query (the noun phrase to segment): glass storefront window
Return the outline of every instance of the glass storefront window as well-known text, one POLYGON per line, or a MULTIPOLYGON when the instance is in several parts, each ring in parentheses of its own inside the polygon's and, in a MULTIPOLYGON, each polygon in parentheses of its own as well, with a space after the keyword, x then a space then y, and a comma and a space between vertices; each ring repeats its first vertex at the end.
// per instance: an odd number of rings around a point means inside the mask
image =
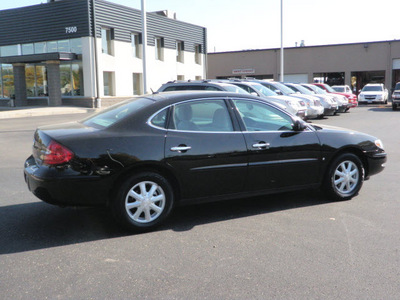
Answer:
POLYGON ((41 65, 31 65, 27 64, 25 67, 25 76, 27 93, 27 97, 42 97, 47 96, 47 70, 45 66, 41 65))
POLYGON ((61 40, 57 42, 58 46, 58 52, 70 52, 69 40, 61 40))
POLYGON ((7 46, 2 46, 1 49, 1 56, 5 57, 6 56, 16 56, 20 54, 19 51, 19 45, 11 45, 7 46))
POLYGON ((26 85, 27 97, 31 97, 35 96, 35 66, 33 65, 25 65, 25 77, 26 85))
POLYGON ((82 96, 84 95, 83 86, 83 69, 81 63, 76 63, 72 64, 72 81, 73 95, 76 96, 82 96))
POLYGON ((36 96, 40 97, 47 96, 48 96, 47 81, 47 68, 43 65, 36 65, 36 73, 35 71, 36 77, 36 96))
POLYGON ((81 38, 77 38, 75 39, 70 39, 70 52, 78 54, 82 54, 82 43, 81 38))
POLYGON ((60 66, 61 94, 67 96, 71 96, 73 95, 71 81, 71 65, 69 64, 61 64, 60 66))
POLYGON ((44 42, 38 42, 40 43, 35 43, 34 46, 35 49, 34 50, 35 54, 39 54, 48 52, 46 50, 47 46, 46 48, 46 43, 44 42))
POLYGON ((47 42, 47 52, 49 53, 56 52, 58 51, 57 46, 57 41, 50 41, 52 42, 47 42))
POLYGON ((34 54, 34 46, 31 42, 31 44, 23 44, 22 47, 22 55, 27 55, 34 54))
POLYGON ((15 95, 14 94, 14 81, 13 68, 11 64, 3 64, 1 68, 2 79, 3 85, 3 97, 6 98, 10 98, 15 95))

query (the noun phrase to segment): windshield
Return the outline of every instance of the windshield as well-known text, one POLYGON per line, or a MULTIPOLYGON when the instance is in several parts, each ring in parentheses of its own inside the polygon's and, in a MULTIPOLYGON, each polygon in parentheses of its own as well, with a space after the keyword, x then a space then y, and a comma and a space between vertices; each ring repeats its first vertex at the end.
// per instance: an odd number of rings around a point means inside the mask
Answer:
POLYGON ((345 92, 345 88, 344 87, 340 87, 336 86, 338 87, 331 87, 337 92, 345 93, 343 92, 345 92))
POLYGON ((277 96, 277 93, 276 93, 271 90, 260 84, 251 84, 251 88, 252 87, 258 91, 260 93, 265 96, 277 96))
POLYGON ((277 82, 276 81, 273 85, 277 88, 284 94, 292 94, 297 93, 294 90, 288 87, 283 84, 277 82))
POLYGON ((294 86, 300 93, 308 95, 311 95, 316 94, 312 92, 308 89, 300 85, 294 85, 294 86))
POLYGON ((227 84, 228 85, 224 85, 225 90, 231 92, 242 94, 249 94, 249 93, 240 87, 239 87, 235 85, 227 84))
POLYGON ((363 87, 362 92, 368 92, 373 91, 373 92, 377 91, 381 92, 382 90, 382 86, 364 86, 364 89, 363 87))
POLYGON ((102 129, 107 128, 115 123, 120 120, 121 120, 135 112, 140 110, 143 108, 155 102, 153 100, 146 98, 134 98, 136 99, 131 99, 110 107, 110 108, 104 110, 82 121, 84 125, 102 129))
POLYGON ((313 85, 313 87, 314 91, 318 94, 327 94, 327 91, 322 88, 321 88, 318 86, 313 85))
POLYGON ((337 92, 333 89, 331 88, 333 87, 328 86, 330 85, 324 84, 324 86, 328 92, 333 93, 337 92))

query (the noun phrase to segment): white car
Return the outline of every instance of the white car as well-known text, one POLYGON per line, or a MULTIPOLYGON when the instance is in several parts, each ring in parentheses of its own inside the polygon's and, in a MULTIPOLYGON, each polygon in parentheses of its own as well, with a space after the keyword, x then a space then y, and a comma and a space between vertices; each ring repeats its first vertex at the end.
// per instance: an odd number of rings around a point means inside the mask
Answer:
POLYGON ((388 100, 388 91, 384 86, 383 84, 368 84, 363 87, 363 88, 358 96, 358 102, 361 103, 372 103, 377 102, 386 104, 388 100))

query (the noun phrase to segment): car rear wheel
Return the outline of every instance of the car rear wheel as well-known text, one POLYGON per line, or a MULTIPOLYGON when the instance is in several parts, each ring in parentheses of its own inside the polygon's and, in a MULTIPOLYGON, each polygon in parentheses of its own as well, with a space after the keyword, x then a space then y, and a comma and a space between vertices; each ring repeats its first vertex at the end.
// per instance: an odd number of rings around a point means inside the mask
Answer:
POLYGON ((335 201, 348 200, 357 195, 362 186, 364 178, 364 170, 363 165, 361 161, 355 154, 350 153, 346 153, 337 157, 331 164, 324 182, 324 188, 326 193, 329 198, 335 201))
POLYGON ((151 172, 144 172, 132 176, 123 182, 119 188, 111 205, 112 212, 116 221, 128 230, 138 232, 149 231, 162 223, 170 213, 173 207, 174 200, 172 188, 168 181, 164 177, 159 174, 151 172))

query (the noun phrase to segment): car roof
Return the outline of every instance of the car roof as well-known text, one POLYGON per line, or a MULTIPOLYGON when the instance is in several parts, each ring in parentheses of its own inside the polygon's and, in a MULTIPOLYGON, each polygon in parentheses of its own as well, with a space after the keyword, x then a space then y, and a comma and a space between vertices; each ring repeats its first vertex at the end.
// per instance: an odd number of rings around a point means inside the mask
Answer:
POLYGON ((199 99, 204 98, 249 98, 253 99, 260 100, 260 98, 249 94, 241 94, 232 92, 222 91, 169 91, 167 92, 157 92, 153 94, 144 95, 143 97, 150 99, 156 102, 162 102, 165 104, 171 104, 185 100, 199 99))

